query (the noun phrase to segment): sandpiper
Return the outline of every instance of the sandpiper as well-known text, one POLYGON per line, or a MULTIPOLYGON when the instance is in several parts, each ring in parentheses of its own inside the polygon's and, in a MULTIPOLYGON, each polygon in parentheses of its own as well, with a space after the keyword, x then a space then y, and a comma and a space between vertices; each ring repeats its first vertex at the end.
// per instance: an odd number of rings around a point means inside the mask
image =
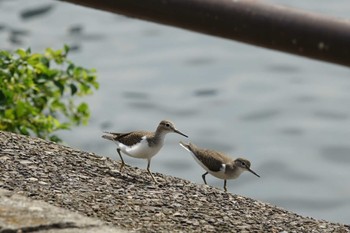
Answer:
POLYGON ((227 156, 222 153, 212 150, 199 148, 195 145, 191 143, 185 144, 187 143, 180 142, 180 145, 190 152, 193 156, 196 161, 206 172, 202 176, 205 184, 207 184, 205 177, 208 173, 220 179, 224 179, 224 189, 227 193, 226 183, 227 179, 235 179, 239 177, 242 172, 247 171, 251 172, 258 177, 261 177, 250 168, 251 163, 247 160, 242 158, 233 159, 227 156))
POLYGON ((127 133, 121 133, 103 132, 106 134, 101 137, 110 140, 116 143, 118 147, 117 150, 122 162, 120 169, 121 173, 125 163, 123 159, 121 153, 122 152, 132 157, 136 158, 147 159, 148 163, 147 166, 147 170, 151 177, 156 183, 156 180, 150 171, 150 165, 152 157, 157 154, 162 147, 164 143, 165 135, 172 132, 177 133, 183 136, 189 137, 176 129, 174 124, 167 120, 162 120, 159 124, 155 132, 139 131, 135 131, 127 133))

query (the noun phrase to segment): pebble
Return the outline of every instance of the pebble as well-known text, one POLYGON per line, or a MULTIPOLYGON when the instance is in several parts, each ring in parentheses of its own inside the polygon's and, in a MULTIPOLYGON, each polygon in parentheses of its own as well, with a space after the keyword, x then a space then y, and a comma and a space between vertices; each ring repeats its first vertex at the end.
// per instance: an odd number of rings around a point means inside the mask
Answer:
POLYGON ((38 179, 34 177, 31 177, 27 179, 28 181, 33 182, 39 181, 38 180, 38 179))

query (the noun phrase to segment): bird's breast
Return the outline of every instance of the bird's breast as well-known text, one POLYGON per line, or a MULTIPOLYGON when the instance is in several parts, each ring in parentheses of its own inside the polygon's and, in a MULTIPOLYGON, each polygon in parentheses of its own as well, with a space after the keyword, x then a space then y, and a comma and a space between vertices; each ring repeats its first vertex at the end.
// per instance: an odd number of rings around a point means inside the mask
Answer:
POLYGON ((136 158, 140 158, 149 159, 158 153, 161 148, 162 148, 163 144, 161 143, 150 145, 145 137, 140 141, 140 142, 130 146, 127 146, 121 143, 118 144, 118 146, 121 150, 121 151, 130 156, 136 158))

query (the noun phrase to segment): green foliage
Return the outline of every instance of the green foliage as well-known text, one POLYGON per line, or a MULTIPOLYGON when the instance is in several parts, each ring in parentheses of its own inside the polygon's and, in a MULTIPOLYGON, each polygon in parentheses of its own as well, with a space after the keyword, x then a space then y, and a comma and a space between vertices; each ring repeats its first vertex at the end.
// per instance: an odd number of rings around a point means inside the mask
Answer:
POLYGON ((77 103, 76 97, 81 97, 92 93, 92 89, 98 89, 98 84, 96 80, 96 71, 77 66, 67 59, 69 48, 67 45, 61 50, 46 49, 45 54, 31 53, 30 49, 26 50, 20 49, 13 53, 5 51, 0 51, 0 130, 10 131, 27 135, 35 135, 41 138, 48 139, 55 141, 60 141, 60 139, 52 133, 58 130, 64 130, 69 129, 74 125, 87 124, 90 114, 89 108, 87 104, 83 102, 77 103))

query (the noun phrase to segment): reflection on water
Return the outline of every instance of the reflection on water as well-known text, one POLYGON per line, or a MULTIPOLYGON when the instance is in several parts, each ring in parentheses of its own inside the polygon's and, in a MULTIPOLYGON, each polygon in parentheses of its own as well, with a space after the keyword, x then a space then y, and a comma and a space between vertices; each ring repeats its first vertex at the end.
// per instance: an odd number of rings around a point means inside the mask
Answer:
MULTIPOLYGON (((57 1, 25 0, 0 1, 0 44, 2 49, 13 49, 31 47, 33 51, 43 51, 46 47, 61 48, 65 43, 72 46, 71 60, 80 65, 97 69, 101 88, 95 95, 86 99, 91 107, 91 123, 86 127, 78 127, 70 131, 60 133, 68 145, 118 159, 115 145, 100 138, 103 131, 154 130, 161 119, 171 119, 180 130, 189 135, 188 140, 202 147, 218 150, 230 155, 250 159, 254 170, 261 175, 259 179, 247 173, 236 180, 229 181, 228 187, 230 192, 266 201, 308 216, 346 223, 350 223, 350 187, 345 181, 349 180, 350 146, 350 108, 346 107, 350 99, 350 69, 285 54, 173 28, 140 21, 57 1)), ((184 138, 171 133, 166 139, 166 145, 152 160, 152 171, 180 177, 202 184, 203 169, 177 143, 184 138)), ((348 17, 350 6, 346 0, 332 1, 321 0, 316 2, 282 0, 286 4, 298 4, 305 8, 334 15, 348 17)), ((144 169, 147 162, 125 156, 126 163, 144 169)), ((221 189, 224 181, 207 176, 208 183, 221 189)))

